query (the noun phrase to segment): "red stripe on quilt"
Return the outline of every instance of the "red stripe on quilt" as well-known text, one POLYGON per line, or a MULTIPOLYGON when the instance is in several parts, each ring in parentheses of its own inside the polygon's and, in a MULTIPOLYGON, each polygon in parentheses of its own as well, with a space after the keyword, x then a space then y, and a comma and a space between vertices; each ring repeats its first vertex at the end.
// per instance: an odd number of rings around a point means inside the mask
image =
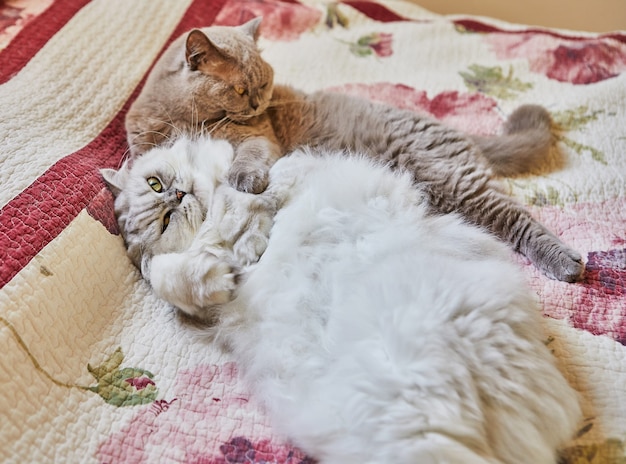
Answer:
MULTIPOLYGON (((540 28, 525 28, 522 30, 508 30, 504 29, 478 21, 470 19, 452 21, 456 26, 464 29, 465 31, 479 33, 491 33, 514 34, 527 34, 529 33, 546 35, 557 38, 578 41, 590 40, 590 37, 570 35, 540 28)), ((596 35, 592 38, 595 40, 606 38, 612 39, 626 44, 626 34, 615 33, 611 33, 596 35)))
POLYGON ((341 2, 348 5, 374 20, 382 22, 410 21, 410 19, 401 16, 380 4, 364 0, 346 0, 341 2))
POLYGON ((0 53, 0 84, 4 83, 10 79, 25 66, 28 62, 45 44, 55 34, 81 9, 87 4, 90 0, 56 0, 47 9, 26 24, 23 28, 0 53))
MULTIPOLYGON (((0 210, 0 288, 10 281, 33 257, 65 229, 76 216, 102 191, 104 184, 99 173, 100 168, 118 166, 127 148, 124 125, 124 117, 132 101, 136 98, 143 84, 142 80, 122 109, 102 132, 87 146, 57 162, 31 185, 0 210)), ((211 25, 227 0, 213 1, 208 6, 205 0, 195 0, 190 6, 167 43, 185 31, 194 27, 211 25)), ((46 16, 44 11, 42 18, 46 16)))

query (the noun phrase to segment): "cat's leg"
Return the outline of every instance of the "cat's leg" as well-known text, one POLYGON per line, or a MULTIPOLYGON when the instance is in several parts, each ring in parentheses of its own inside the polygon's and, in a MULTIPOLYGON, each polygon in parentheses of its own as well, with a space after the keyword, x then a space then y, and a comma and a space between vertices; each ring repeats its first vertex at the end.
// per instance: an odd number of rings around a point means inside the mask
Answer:
POLYGON ((581 278, 584 270, 584 265, 580 254, 563 243, 545 227, 531 216, 527 210, 513 199, 493 188, 487 188, 458 206, 458 211, 473 222, 489 230, 504 241, 510 243, 514 249, 527 257, 536 266, 549 277, 558 280, 568 282, 575 282, 581 278))
POLYGON ((267 247, 269 240, 269 236, 277 209, 276 198, 268 193, 257 195, 241 192, 226 184, 221 184, 218 189, 212 209, 212 215, 220 220, 214 220, 216 231, 222 242, 232 249, 235 261, 239 266, 243 267, 256 262, 267 247))
POLYGON ((209 251, 194 250, 181 253, 169 253, 156 256, 152 259, 148 279, 157 295, 191 316, 203 319, 210 319, 210 314, 211 307, 229 302, 236 285, 236 277, 230 264, 224 259, 209 251))
POLYGON ((236 148, 235 158, 228 174, 228 180, 231 185, 239 191, 258 194, 265 190, 269 181, 269 171, 271 167, 282 155, 281 147, 278 144, 266 137, 259 136, 257 137, 251 137, 239 144, 236 148))
POLYGON ((273 222, 273 215, 262 212, 253 216, 247 222, 247 226, 239 237, 235 242, 233 246, 233 253, 237 262, 243 266, 251 264, 257 261, 266 249, 269 241, 269 235, 273 222))
POLYGON ((458 212, 468 221, 484 228, 529 258, 533 264, 548 276, 561 281, 574 282, 580 279, 584 270, 581 255, 563 243, 545 227, 532 217, 529 211, 514 199, 504 193, 498 180, 493 177, 493 172, 476 146, 468 142, 466 137, 436 123, 426 121, 424 126, 417 125, 411 132, 425 134, 422 138, 413 139, 409 149, 404 149, 398 156, 393 153, 386 155, 392 160, 395 156, 394 164, 413 173, 416 182, 428 197, 430 204, 440 213, 458 212))

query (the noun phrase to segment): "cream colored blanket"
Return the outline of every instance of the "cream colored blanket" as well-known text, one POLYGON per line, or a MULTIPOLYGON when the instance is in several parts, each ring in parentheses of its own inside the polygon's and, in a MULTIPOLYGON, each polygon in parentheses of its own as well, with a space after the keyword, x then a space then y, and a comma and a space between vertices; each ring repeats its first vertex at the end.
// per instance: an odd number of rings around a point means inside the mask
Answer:
POLYGON ((534 176, 505 180, 510 192, 530 207, 534 215, 586 258, 586 274, 582 283, 568 284, 548 280, 518 255, 514 256, 542 302, 549 344, 584 401, 585 421, 562 457, 565 463, 626 463, 626 117, 626 31, 603 35, 531 28, 477 17, 440 17, 404 1, 243 0, 56 0, 17 0, 0 3, 0 385, 0 462, 34 462, 297 463, 312 462, 272 431, 262 411, 237 380, 237 365, 191 333, 167 305, 156 298, 127 258, 112 213, 112 198, 99 177, 98 167, 117 167, 126 150, 123 116, 155 59, 171 38, 195 26, 241 23, 259 14, 264 17, 260 42, 265 57, 276 70, 276 80, 307 90, 333 89, 428 113, 452 125, 476 133, 497 133, 506 115, 522 103, 543 103, 555 120, 552 167, 534 176))

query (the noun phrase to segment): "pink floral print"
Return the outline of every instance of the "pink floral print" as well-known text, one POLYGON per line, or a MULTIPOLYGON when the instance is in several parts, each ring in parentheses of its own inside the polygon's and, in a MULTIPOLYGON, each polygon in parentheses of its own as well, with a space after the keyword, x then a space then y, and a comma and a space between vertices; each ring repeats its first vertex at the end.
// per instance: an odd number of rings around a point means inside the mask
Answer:
POLYGON ((283 446, 278 446, 267 440, 262 440, 256 443, 254 443, 244 437, 236 437, 219 447, 222 456, 208 460, 201 457, 199 461, 189 461, 192 462, 211 464, 228 464, 232 463, 261 464, 277 463, 286 464, 314 464, 315 461, 305 456, 299 451, 283 446))
POLYGON ((304 32, 314 27, 322 18, 323 14, 318 10, 296 2, 272 0, 231 0, 222 9, 216 19, 216 24, 232 26, 242 24, 258 16, 262 16, 263 20, 260 29, 261 35, 267 39, 287 41, 296 40, 304 32))
POLYGON ((0 2, 0 51, 5 48, 12 39, 22 30, 25 25, 50 6, 53 0, 8 0, 0 2))
POLYGON ((402 84, 378 83, 374 84, 347 84, 330 90, 347 93, 412 111, 428 114, 452 126, 468 132, 479 134, 493 134, 501 125, 503 120, 497 110, 497 103, 494 99, 479 93, 463 93, 456 91, 446 91, 429 98, 427 93, 402 84))
POLYGON ((306 456, 300 451, 284 444, 273 436, 268 421, 262 413, 249 399, 238 378, 237 369, 234 363, 226 363, 222 365, 201 365, 189 370, 180 370, 175 385, 167 395, 170 400, 157 400, 149 407, 140 407, 130 421, 100 445, 96 456, 100 462, 149 462, 157 455, 162 461, 204 464, 248 463, 282 462, 293 464, 307 463, 306 456))
POLYGON ((393 41, 393 36, 389 33, 375 32, 361 37, 354 43, 349 44, 351 52, 357 56, 361 56, 361 57, 373 55, 383 58, 391 56, 393 53, 392 45, 393 41))
POLYGON ((504 34, 494 33, 488 35, 485 40, 489 43, 499 59, 508 59, 523 58, 528 60, 530 68, 533 72, 543 74, 552 79, 562 82, 566 82, 578 85, 591 84, 615 77, 626 70, 626 45, 610 38, 598 38, 581 40, 575 39, 569 39, 534 33, 504 34))
POLYGON ((626 307, 624 303, 626 295, 626 231, 620 225, 626 224, 626 199, 619 198, 599 203, 579 203, 567 206, 535 208, 536 217, 565 241, 581 252, 586 263, 585 275, 581 283, 567 284, 550 280, 542 276, 529 264, 525 268, 531 276, 530 283, 543 297, 544 314, 550 317, 568 320, 573 327, 585 330, 595 335, 603 335, 608 336, 621 343, 626 345, 626 307))

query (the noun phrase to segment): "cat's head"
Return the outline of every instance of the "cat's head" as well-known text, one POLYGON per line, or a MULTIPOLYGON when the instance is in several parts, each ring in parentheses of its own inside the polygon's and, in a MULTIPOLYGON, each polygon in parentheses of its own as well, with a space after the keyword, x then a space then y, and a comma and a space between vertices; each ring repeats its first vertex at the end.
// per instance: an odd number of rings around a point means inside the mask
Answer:
POLYGON ((222 112, 228 118, 238 122, 242 122, 265 111, 269 105, 273 90, 273 68, 263 60, 257 46, 258 28, 262 18, 256 18, 240 26, 234 27, 217 26, 201 29, 195 29, 185 34, 184 49, 185 68, 182 75, 189 83, 188 90, 193 92, 194 104, 198 111, 199 117, 203 118, 203 108, 222 112))
POLYGON ((273 71, 270 65, 263 60, 257 46, 258 30, 261 19, 256 18, 240 26, 214 26, 190 31, 177 38, 161 56, 150 73, 140 94, 130 107, 125 120, 128 140, 132 155, 136 156, 174 136, 185 134, 193 136, 203 132, 207 125, 228 119, 241 123, 261 114, 269 107, 273 91, 273 71))
POLYGON ((223 182, 233 157, 233 147, 227 142, 208 139, 192 140, 184 137, 177 140, 170 146, 160 146, 131 161, 127 161, 119 170, 102 169, 101 174, 115 197, 115 212, 120 230, 126 244, 129 256, 145 277, 149 278, 149 267, 152 257, 160 254, 183 251, 190 246, 206 216, 215 189, 223 182))

